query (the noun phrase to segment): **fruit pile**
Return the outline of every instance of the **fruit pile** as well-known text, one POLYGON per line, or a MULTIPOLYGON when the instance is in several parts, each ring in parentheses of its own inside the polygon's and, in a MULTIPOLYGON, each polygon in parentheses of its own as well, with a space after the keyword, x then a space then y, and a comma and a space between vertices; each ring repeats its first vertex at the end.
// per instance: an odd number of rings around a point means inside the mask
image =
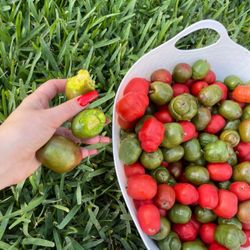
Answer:
POLYGON ((124 90, 123 95, 116 105, 116 110, 121 131, 120 136, 119 158, 124 164, 124 168, 127 179, 127 193, 134 201, 140 226, 145 233, 156 241, 160 249, 168 250, 200 250, 207 249, 212 250, 237 249, 250 246, 250 103, 250 86, 242 82, 239 77, 232 75, 225 78, 223 82, 216 81, 216 75, 210 68, 209 62, 202 60, 198 60, 191 66, 185 63, 177 64, 174 68, 172 74, 166 69, 159 69, 152 73, 150 82, 143 78, 134 78, 130 80, 124 90))
MULTIPOLYGON (((75 168, 82 160, 82 155, 80 145, 77 144, 69 138, 67 138, 61 135, 54 135, 42 148, 38 150, 36 155, 38 160, 46 167, 58 173, 63 173, 68 172, 75 168)), ((99 134, 103 130, 106 120, 105 114, 99 109, 86 109, 81 112, 75 116, 71 122, 71 131, 73 136, 80 139, 85 139, 93 137, 99 134)), ((81 97, 81 105, 84 106, 98 97, 98 93, 95 89, 94 81, 91 78, 87 70, 80 70, 77 75, 67 79, 65 90, 65 94, 68 100, 83 95, 85 95, 81 97)))

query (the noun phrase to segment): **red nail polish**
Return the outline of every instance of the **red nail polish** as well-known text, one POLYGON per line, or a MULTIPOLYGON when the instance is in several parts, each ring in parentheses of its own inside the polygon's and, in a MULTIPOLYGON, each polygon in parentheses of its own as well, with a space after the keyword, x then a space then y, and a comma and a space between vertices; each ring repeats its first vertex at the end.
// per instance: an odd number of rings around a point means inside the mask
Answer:
POLYGON ((96 91, 93 91, 89 92, 81 96, 77 99, 77 101, 81 106, 85 106, 86 105, 97 98, 98 96, 98 92, 96 91))

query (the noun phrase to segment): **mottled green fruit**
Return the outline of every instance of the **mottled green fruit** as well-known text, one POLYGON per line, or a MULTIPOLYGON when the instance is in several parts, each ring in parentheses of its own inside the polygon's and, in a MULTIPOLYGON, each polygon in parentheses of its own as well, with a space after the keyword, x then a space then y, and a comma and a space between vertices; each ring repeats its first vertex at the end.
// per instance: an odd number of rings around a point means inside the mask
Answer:
POLYGON ((73 169, 81 162, 82 156, 81 152, 80 147, 70 140, 62 136, 54 135, 42 148, 37 151, 36 155, 38 160, 46 167, 58 173, 63 173, 71 171, 73 169))
POLYGON ((84 110, 74 117, 72 121, 71 128, 73 135, 79 138, 90 138, 96 136, 101 133, 105 125, 106 119, 105 114, 99 109, 86 109, 88 110, 84 110))

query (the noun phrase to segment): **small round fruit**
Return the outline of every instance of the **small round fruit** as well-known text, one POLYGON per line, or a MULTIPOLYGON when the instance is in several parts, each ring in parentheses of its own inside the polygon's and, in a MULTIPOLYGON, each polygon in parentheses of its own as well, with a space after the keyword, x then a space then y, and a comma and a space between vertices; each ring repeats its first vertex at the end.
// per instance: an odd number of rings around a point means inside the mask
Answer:
POLYGON ((140 174, 142 175, 135 175, 128 178, 127 189, 128 195, 134 199, 139 200, 146 200, 151 199, 156 195, 157 191, 157 184, 155 180, 149 175, 145 174, 140 174))
POLYGON ((198 190, 199 196, 198 203, 200 206, 200 207, 208 209, 214 209, 218 204, 218 192, 217 187, 211 184, 204 184, 200 186, 199 186, 198 190))
POLYGON ((95 136, 99 134, 103 130, 106 120, 105 114, 100 110, 98 109, 87 109, 89 110, 84 110, 74 117, 72 123, 71 127, 73 135, 79 138, 90 138, 95 136))
POLYGON ((155 205, 151 204, 145 204, 147 205, 143 205, 138 209, 138 213, 137 214, 139 223, 142 229, 146 234, 150 236, 154 235, 160 231, 161 223, 160 218, 160 214, 159 210, 155 205))
POLYGON ((158 241, 161 240, 162 240, 167 237, 167 236, 170 232, 171 228, 171 224, 170 223, 165 217, 161 217, 160 219, 161 223, 160 231, 156 234, 150 237, 153 239, 158 241))
POLYGON ((157 192, 156 196, 154 198, 154 202, 158 207, 162 209, 169 210, 174 205, 175 201, 175 193, 174 189, 170 186, 166 184, 160 184, 162 185, 158 185, 157 192))
POLYGON ((192 75, 192 70, 191 66, 185 63, 180 63, 176 65, 173 71, 173 77, 175 81, 176 82, 183 83, 190 79, 192 75))
POLYGON ((241 139, 241 141, 246 142, 250 142, 250 119, 245 119, 247 120, 244 120, 240 123, 239 128, 239 132, 241 139))
POLYGON ((237 216, 240 221, 240 222, 248 224, 249 222, 250 224, 250 200, 246 201, 245 201, 239 204, 239 206, 237 216))
POLYGON ((178 183, 174 185, 174 188, 176 196, 176 200, 182 204, 186 205, 190 205, 195 203, 198 201, 199 195, 197 189, 192 185, 188 183, 178 183))
POLYGON ((200 80, 204 78, 208 73, 210 69, 210 66, 207 61, 200 59, 201 60, 197 60, 192 66, 192 78, 195 80, 200 80))
POLYGON ((94 82, 91 78, 88 71, 86 70, 80 70, 77 74, 77 75, 67 79, 65 90, 65 94, 67 98, 67 99, 71 99, 80 95, 82 95, 91 91, 95 90, 95 86, 94 82))
POLYGON ((237 87, 240 84, 242 84, 242 82, 240 78, 234 75, 230 75, 228 76, 224 79, 224 83, 229 89, 230 90, 234 90, 236 86, 237 87))
POLYGON ((164 82, 170 84, 171 84, 172 80, 172 76, 170 72, 168 70, 164 69, 159 69, 155 71, 154 71, 151 76, 151 80, 152 82, 157 81, 164 82))
POLYGON ((170 209, 168 214, 169 218, 173 223, 184 224, 188 222, 191 218, 192 212, 189 206, 184 205, 176 203, 175 204, 171 209, 170 209))
POLYGON ((42 148, 37 151, 36 155, 38 160, 46 167, 58 173, 63 173, 71 171, 73 169, 81 162, 82 156, 81 152, 80 147, 70 140, 62 136, 54 135, 42 148))

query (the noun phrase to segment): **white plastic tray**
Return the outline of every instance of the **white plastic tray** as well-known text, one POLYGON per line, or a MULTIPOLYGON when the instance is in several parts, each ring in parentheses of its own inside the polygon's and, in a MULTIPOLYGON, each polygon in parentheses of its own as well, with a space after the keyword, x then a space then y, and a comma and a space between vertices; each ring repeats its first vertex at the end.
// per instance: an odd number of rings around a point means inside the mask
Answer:
MULTIPOLYGON (((142 57, 132 66, 123 79, 116 94, 113 112, 113 125, 112 129, 113 137, 113 152, 116 172, 119 184, 124 198, 132 218, 143 241, 147 249, 153 250, 157 250, 158 248, 154 242, 141 230, 136 215, 136 210, 132 200, 128 195, 126 191, 126 177, 124 172, 123 163, 119 160, 118 151, 120 142, 119 135, 120 128, 117 122, 117 115, 115 111, 115 107, 117 102, 121 97, 124 89, 129 80, 134 77, 143 77, 149 79, 152 72, 157 69, 162 68, 166 68, 171 71, 175 64, 182 62, 192 64, 198 59, 206 59, 211 65, 212 70, 214 70, 217 76, 217 80, 223 80, 227 75, 232 74, 238 75, 243 81, 250 80, 250 52, 230 39, 224 26, 219 22, 212 20, 202 20, 191 25, 182 31, 173 38, 147 53, 142 57), (175 47, 177 41, 193 32, 202 29, 211 29, 217 32, 220 36, 217 42, 204 48, 188 50, 180 50, 175 47)), ((242 248, 242 250, 250 249, 250 247, 246 248, 242 248)))

